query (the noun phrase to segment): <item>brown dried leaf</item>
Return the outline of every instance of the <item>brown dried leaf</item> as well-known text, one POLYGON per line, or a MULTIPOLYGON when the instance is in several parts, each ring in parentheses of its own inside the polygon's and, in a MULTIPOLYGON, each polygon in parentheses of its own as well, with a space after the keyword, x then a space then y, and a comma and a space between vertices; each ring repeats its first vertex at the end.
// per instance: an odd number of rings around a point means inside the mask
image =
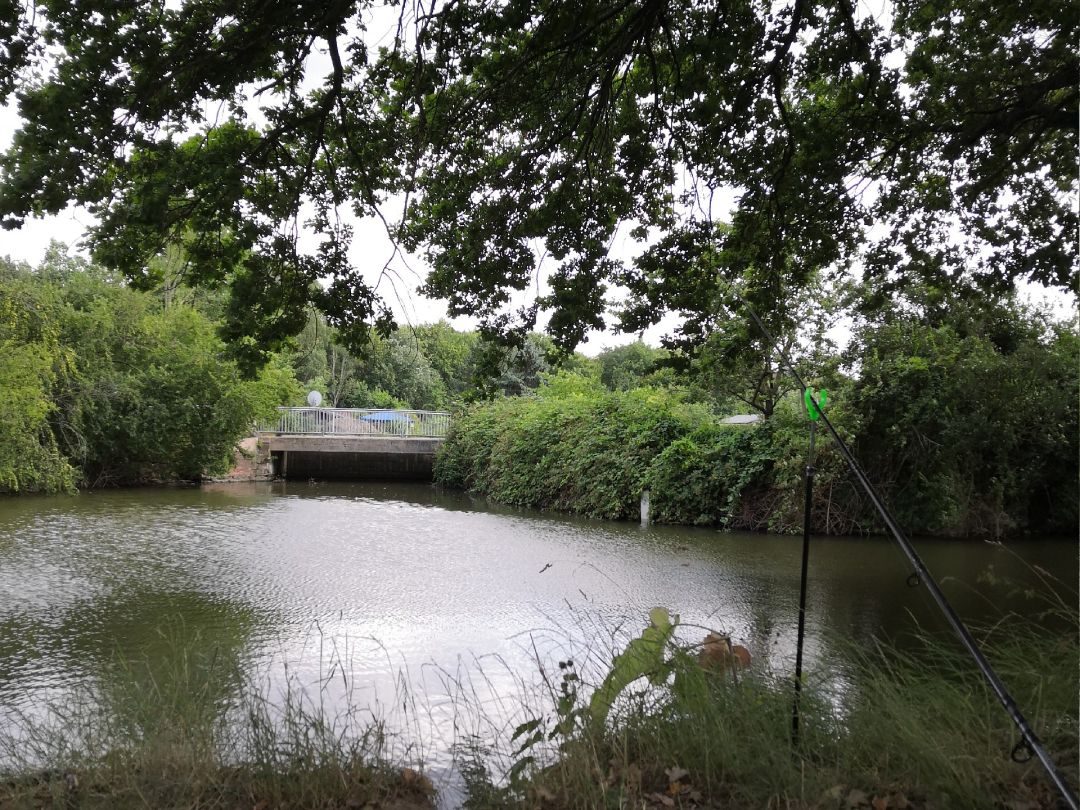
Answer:
POLYGON ((555 802, 556 798, 555 794, 543 786, 539 786, 535 788, 535 794, 541 802, 549 802, 547 803, 555 802))
POLYGON ((432 794, 435 792, 434 787, 430 780, 425 776, 410 768, 403 768, 401 774, 402 782, 407 786, 417 789, 426 794, 432 794))
POLYGON ((669 782, 674 783, 681 781, 684 777, 689 776, 689 771, 683 768, 676 766, 672 766, 671 768, 665 769, 664 773, 667 775, 669 782))

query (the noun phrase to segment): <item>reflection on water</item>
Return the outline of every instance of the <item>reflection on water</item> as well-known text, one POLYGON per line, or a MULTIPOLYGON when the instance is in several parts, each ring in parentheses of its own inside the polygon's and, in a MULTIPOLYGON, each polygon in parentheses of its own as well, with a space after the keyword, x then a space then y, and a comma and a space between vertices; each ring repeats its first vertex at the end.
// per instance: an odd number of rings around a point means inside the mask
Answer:
MULTIPOLYGON (((639 631, 649 608, 660 604, 681 615, 686 639, 697 640, 709 629, 723 629, 751 649, 759 666, 787 673, 793 658, 800 543, 796 538, 599 522, 493 506, 422 484, 350 484, 230 484, 191 489, 145 490, 0 500, 0 721, 21 715, 43 700, 77 688, 93 688, 101 701, 122 715, 132 689, 167 684, 171 673, 192 663, 175 651, 196 648, 220 670, 244 672, 278 690, 287 682, 310 690, 327 709, 357 700, 399 717, 401 727, 419 731, 435 760, 452 739, 462 698, 500 718, 512 711, 506 696, 540 677, 540 668, 566 657, 599 665, 626 634, 639 631)), ((807 668, 814 678, 836 678, 843 672, 845 645, 901 638, 919 626, 936 632, 943 625, 922 590, 906 587, 907 566, 898 549, 883 539, 816 539, 811 552, 807 668)), ((1003 609, 1034 612, 1038 605, 1019 589, 978 581, 986 570, 1019 583, 1032 583, 1043 569, 1076 589, 1077 544, 1036 539, 1005 548, 979 543, 921 541, 917 546, 962 617, 977 622, 998 616, 1003 609)))

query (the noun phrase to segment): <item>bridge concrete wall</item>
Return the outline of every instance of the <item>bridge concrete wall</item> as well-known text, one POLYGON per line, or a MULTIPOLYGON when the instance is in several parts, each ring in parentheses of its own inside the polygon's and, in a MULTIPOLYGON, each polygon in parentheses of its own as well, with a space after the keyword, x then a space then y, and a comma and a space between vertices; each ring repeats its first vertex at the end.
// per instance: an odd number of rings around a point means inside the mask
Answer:
POLYGON ((435 455, 443 440, 417 437, 384 437, 325 435, 271 436, 268 450, 273 460, 274 474, 287 479, 344 479, 431 480, 435 455))

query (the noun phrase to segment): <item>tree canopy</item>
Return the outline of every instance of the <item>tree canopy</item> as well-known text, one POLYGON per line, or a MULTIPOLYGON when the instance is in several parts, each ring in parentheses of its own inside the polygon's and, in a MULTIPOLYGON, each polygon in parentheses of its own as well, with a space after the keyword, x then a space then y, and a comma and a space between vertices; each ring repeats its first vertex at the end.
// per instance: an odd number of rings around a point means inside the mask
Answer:
POLYGON ((556 345, 567 349, 605 321, 605 292, 614 283, 631 291, 623 326, 637 330, 670 309, 684 314, 686 342, 702 342, 723 305, 724 281, 734 281, 782 327, 795 319, 784 303, 818 274, 859 265, 888 285, 973 279, 976 289, 1006 289, 1018 280, 1076 288, 1077 6, 1067 2, 897 0, 873 18, 850 1, 584 0, 574 3, 462 0, 398 4, 395 35, 377 46, 370 0, 104 3, 0 1, 0 99, 16 98, 24 123, 0 163, 0 218, 6 228, 79 202, 99 218, 90 236, 96 261, 148 286, 159 282, 152 259, 172 241, 184 244, 187 281, 230 288, 226 334, 239 357, 255 365, 304 326, 312 303, 349 339, 373 325, 389 332, 389 311, 349 255, 352 231, 341 210, 368 217, 389 199, 405 199, 402 218, 387 228, 406 247, 423 251, 432 268, 423 290, 448 301, 450 313, 480 315, 486 332, 527 332, 544 309, 556 345), (551 292, 513 312, 513 292, 531 289, 543 262, 551 292), (638 239, 637 257, 612 255, 611 244, 620 231, 638 239), (734 211, 713 212, 711 201, 726 191, 734 195, 734 211))

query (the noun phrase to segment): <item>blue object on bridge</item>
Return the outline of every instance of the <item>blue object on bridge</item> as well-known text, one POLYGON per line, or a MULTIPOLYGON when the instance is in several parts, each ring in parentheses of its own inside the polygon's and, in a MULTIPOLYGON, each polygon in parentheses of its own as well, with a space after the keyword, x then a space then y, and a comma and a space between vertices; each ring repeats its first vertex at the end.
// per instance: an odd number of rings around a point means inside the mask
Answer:
POLYGON ((410 421, 409 416, 400 412, 390 411, 383 411, 365 415, 361 417, 361 421, 378 422, 406 422, 410 421))

